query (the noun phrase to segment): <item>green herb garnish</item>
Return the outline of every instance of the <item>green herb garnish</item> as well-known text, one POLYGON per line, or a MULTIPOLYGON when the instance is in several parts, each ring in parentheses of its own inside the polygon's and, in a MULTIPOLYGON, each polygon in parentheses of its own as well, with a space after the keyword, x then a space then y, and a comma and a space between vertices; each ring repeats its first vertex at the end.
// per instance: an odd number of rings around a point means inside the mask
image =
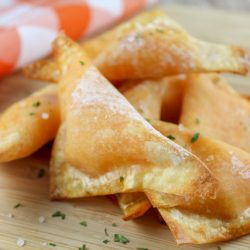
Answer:
POLYGON ((52 217, 61 217, 62 221, 63 220, 66 218, 66 215, 60 211, 55 212, 53 215, 52 213, 52 217))
POLYGON ((138 250, 148 250, 148 248, 135 248, 138 250))
POLYGON ((87 250, 87 248, 85 244, 83 244, 82 247, 79 248, 79 250, 87 250))
POLYGON ((35 107, 38 107, 42 104, 38 101, 32 104, 34 105, 31 106, 35 107))
POLYGON ((20 207, 24 207, 23 206, 21 203, 17 203, 14 207, 15 209, 20 207))
POLYGON ((164 30, 157 28, 156 31, 160 33, 164 33, 164 30))
POLYGON ((176 138, 172 135, 169 135, 166 137, 172 140, 175 140, 176 138))
POLYGON ((80 61, 80 64, 82 65, 86 64, 82 61, 80 61))
POLYGON ((54 243, 48 243, 49 246, 56 247, 56 244, 54 243))
POLYGON ((126 237, 120 234, 114 234, 114 242, 119 242, 123 244, 126 244, 130 242, 126 237))
POLYGON ((197 117, 196 120, 196 124, 200 124, 200 121, 197 117))
POLYGON ((117 227, 118 225, 116 223, 112 223, 112 227, 117 227))
POLYGON ((103 243, 106 244, 110 241, 106 239, 107 240, 103 240, 103 243))
POLYGON ((124 177, 122 176, 120 176, 120 180, 119 178, 120 182, 122 182, 124 181, 124 177))
POLYGON ((192 143, 196 142, 199 138, 200 134, 198 133, 196 133, 192 136, 191 141, 192 143))
POLYGON ((81 226, 87 227, 87 222, 86 221, 83 221, 79 223, 81 224, 79 225, 83 225, 81 226))
POLYGON ((34 114, 36 113, 32 112, 28 114, 31 116, 36 115, 34 114))
POLYGON ((145 112, 140 108, 138 108, 138 112, 142 114, 145 112))
POLYGON ((40 178, 44 177, 46 172, 45 169, 41 168, 38 173, 38 176, 36 177, 40 178))
POLYGON ((148 118, 145 118, 146 121, 150 123, 152 121, 148 118))
POLYGON ((137 33, 135 37, 136 41, 137 40, 141 38, 141 35, 137 33))
POLYGON ((216 249, 221 250, 221 247, 219 246, 216 247, 218 248, 216 249))
POLYGON ((110 236, 109 235, 106 227, 104 230, 106 236, 110 236))

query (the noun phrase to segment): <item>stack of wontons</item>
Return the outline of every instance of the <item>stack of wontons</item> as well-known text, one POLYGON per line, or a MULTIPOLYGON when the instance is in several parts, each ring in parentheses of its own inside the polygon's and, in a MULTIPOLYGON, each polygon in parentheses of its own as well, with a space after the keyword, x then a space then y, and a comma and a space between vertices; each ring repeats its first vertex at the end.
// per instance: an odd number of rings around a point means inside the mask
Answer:
POLYGON ((246 51, 238 47, 207 43, 192 37, 162 11, 155 10, 143 14, 103 34, 80 45, 76 44, 65 35, 61 33, 53 45, 54 52, 52 57, 28 66, 24 69, 26 75, 33 78, 56 82, 13 105, 3 113, 0 119, 0 162, 7 162, 30 155, 55 137, 50 168, 50 198, 54 200, 116 194, 117 199, 125 219, 132 219, 143 215, 151 206, 157 209, 171 230, 178 244, 187 243, 205 243, 231 239, 250 233, 250 102, 232 89, 216 72, 230 72, 243 75, 249 73, 250 57, 246 51))

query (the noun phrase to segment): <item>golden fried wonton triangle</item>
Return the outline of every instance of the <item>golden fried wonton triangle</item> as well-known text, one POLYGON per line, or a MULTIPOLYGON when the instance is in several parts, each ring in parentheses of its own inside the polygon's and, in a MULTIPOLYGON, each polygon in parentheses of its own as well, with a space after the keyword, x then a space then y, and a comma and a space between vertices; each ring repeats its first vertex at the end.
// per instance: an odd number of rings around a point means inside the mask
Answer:
POLYGON ((48 142, 55 137, 58 128, 60 124, 59 108, 58 105, 57 90, 57 86, 48 86, 36 92, 30 96, 12 105, 5 111, 1 114, 0 121, 0 162, 8 162, 31 155, 33 153, 48 142))
POLYGON ((193 74, 188 78, 184 95, 181 118, 180 119, 180 123, 186 127, 197 131, 209 137, 217 139, 240 148, 250 153, 250 102, 242 97, 227 84, 225 80, 216 75, 200 74, 193 74))
MULTIPOLYGON (((160 10, 153 10, 142 14, 130 20, 99 36, 84 43, 82 47, 93 61, 96 66, 102 73, 105 77, 111 81, 117 81, 129 79, 143 79, 156 78, 184 73, 201 72, 231 72, 241 74, 245 74, 249 71, 250 55, 244 50, 236 46, 220 45, 201 41, 189 35, 182 27, 160 10)), ((47 60, 28 66, 25 70, 26 75, 35 78, 54 81, 58 81, 58 73, 55 65, 53 61, 47 60)))
POLYGON ((68 198, 110 194, 126 192, 142 192, 146 189, 180 196, 193 195, 202 198, 215 196, 216 181, 201 161, 184 149, 163 136, 141 117, 122 95, 91 65, 79 46, 62 34, 54 43, 62 77, 59 84, 60 92, 60 98, 64 100, 61 106, 64 121, 56 140, 52 156, 51 169, 51 198, 68 198))
POLYGON ((171 135, 177 143, 185 148, 200 158, 208 167, 217 179, 218 183, 217 195, 215 199, 198 200, 191 197, 183 199, 183 204, 179 201, 179 205, 174 208, 169 208, 169 197, 151 191, 147 192, 149 198, 153 206, 157 207, 164 219, 168 224, 178 243, 206 243, 235 238, 250 232, 250 191, 249 187, 250 183, 250 154, 223 142, 204 137, 200 135, 197 141, 192 142, 193 132, 176 125, 162 122, 153 122, 152 125, 163 134, 167 136, 171 135))

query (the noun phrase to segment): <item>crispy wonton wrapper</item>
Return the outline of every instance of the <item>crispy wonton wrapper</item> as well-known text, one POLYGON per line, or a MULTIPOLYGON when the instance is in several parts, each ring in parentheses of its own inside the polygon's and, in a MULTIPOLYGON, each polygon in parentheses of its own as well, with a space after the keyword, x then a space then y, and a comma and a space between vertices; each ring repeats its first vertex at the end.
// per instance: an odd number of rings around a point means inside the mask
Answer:
POLYGON ((176 208, 169 208, 169 198, 171 202, 174 197, 149 191, 147 194, 153 206, 157 207, 166 222, 169 226, 176 239, 177 243, 206 243, 232 239, 250 232, 250 192, 249 188, 250 182, 250 154, 240 149, 216 140, 200 136, 197 141, 192 142, 193 132, 176 125, 162 122, 152 122, 153 126, 166 136, 171 135, 175 138, 174 140, 180 145, 184 147, 197 156, 207 165, 219 182, 216 199, 197 200, 195 197, 185 197, 182 204, 177 196, 177 200, 179 204, 176 208))
POLYGON ((48 86, 36 92, 30 96, 14 104, 5 111, 0 117, 0 162, 6 162, 11 161, 31 155, 33 153, 48 142, 55 137, 58 128, 60 123, 59 108, 57 94, 57 86, 48 86))
POLYGON ((180 196, 193 195, 205 200, 205 197, 214 197, 216 189, 216 181, 201 161, 193 155, 162 135, 150 125, 108 81, 91 65, 79 46, 62 34, 54 43, 62 77, 59 84, 61 104, 61 110, 65 112, 63 124, 57 136, 53 150, 51 165, 51 183, 50 194, 52 199, 69 198, 111 194, 127 192, 142 192, 146 189, 180 196))
MULTIPOLYGON (((105 77, 111 81, 117 81, 131 79, 142 79, 157 78, 184 73, 199 72, 231 72, 241 74, 245 74, 248 72, 250 59, 249 54, 241 48, 233 46, 214 44, 201 41, 189 35, 182 27, 160 10, 154 10, 142 14, 127 22, 118 26, 111 30, 99 36, 84 43, 82 47, 105 77)), ((58 76, 57 67, 53 59, 39 62, 28 66, 24 71, 27 76, 38 79, 54 81, 59 80, 58 76)))
POLYGON ((186 127, 201 133, 209 137, 217 139, 240 148, 250 153, 250 102, 241 96, 228 85, 226 81, 221 78, 217 75, 201 74, 194 74, 189 76, 184 96, 182 111, 180 122, 186 127))
MULTIPOLYGON (((179 117, 183 92, 185 80, 185 76, 176 76, 174 77, 166 77, 162 79, 156 80, 150 80, 141 82, 137 82, 131 81, 123 84, 120 90, 124 95, 127 99, 140 114, 148 120, 160 120, 161 115, 168 119, 172 121, 177 121, 179 117)), ((143 215, 151 206, 149 201, 144 193, 124 193, 122 194, 118 194, 117 198, 119 205, 122 210, 124 215, 123 219, 127 220, 136 218, 143 215)))
MULTIPOLYGON (((163 80, 153 81, 145 81, 137 83, 132 81, 123 84, 120 90, 126 98, 141 115, 147 120, 159 120, 161 115, 162 98, 166 88, 166 81, 164 78, 163 80)), ((134 219, 142 215, 152 206, 144 193, 123 193, 121 194, 117 194, 118 203, 124 215, 123 218, 125 220, 134 219)))

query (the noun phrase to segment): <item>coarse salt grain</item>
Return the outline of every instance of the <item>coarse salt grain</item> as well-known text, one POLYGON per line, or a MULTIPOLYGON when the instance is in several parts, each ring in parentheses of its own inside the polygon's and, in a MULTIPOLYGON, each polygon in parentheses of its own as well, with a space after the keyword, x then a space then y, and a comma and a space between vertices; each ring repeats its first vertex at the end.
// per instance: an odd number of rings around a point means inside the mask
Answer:
POLYGON ((40 216, 38 220, 40 224, 44 223, 46 219, 45 218, 44 216, 40 216))
POLYGON ((25 245, 25 240, 20 238, 18 239, 17 240, 17 246, 22 247, 25 245))
POLYGON ((42 113, 41 116, 41 118, 45 120, 49 118, 49 114, 47 113, 42 113))
POLYGON ((214 161, 215 158, 214 155, 209 155, 206 160, 207 161, 214 161))
POLYGON ((179 130, 179 131, 183 131, 185 129, 184 125, 180 123, 178 126, 179 130))
POLYGON ((12 213, 8 213, 7 216, 9 218, 14 218, 14 215, 12 213))

